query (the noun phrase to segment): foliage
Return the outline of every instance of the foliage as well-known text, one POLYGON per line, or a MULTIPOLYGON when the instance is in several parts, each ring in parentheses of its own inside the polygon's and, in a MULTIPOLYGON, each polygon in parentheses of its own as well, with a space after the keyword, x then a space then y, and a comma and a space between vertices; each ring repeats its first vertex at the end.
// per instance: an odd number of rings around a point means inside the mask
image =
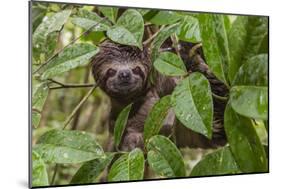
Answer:
MULTIPOLYGON (((33 2, 32 27, 32 80, 33 84, 32 103, 33 148, 32 153, 32 186, 41 186, 70 183, 75 184, 99 182, 104 170, 109 169, 107 181, 139 180, 144 178, 145 162, 155 175, 153 178, 215 175, 241 173, 268 172, 268 158, 264 146, 268 128, 268 19, 264 17, 250 16, 231 16, 216 14, 197 14, 185 12, 138 9, 127 9, 107 7, 82 6, 37 2, 33 2), (170 95, 162 97, 153 107, 145 121, 144 128, 144 149, 135 149, 129 152, 119 151, 115 153, 104 152, 106 133, 103 128, 107 124, 109 103, 104 94, 97 88, 88 98, 83 98, 87 92, 83 89, 66 91, 67 86, 77 86, 56 81, 95 83, 89 79, 89 63, 99 50, 98 44, 106 38, 118 43, 137 47, 142 50, 144 45, 150 44, 153 66, 152 77, 155 72, 168 76, 176 76, 182 79, 170 95), (195 44, 202 44, 203 55, 212 73, 229 88, 229 95, 221 97, 227 104, 224 114, 224 125, 228 143, 225 147, 212 151, 196 164, 194 168, 186 169, 190 164, 183 153, 184 149, 178 148, 170 138, 159 134, 168 111, 174 111, 178 120, 186 127, 211 139, 214 113, 214 98, 209 81, 203 74, 196 72, 190 74, 178 52, 161 52, 161 46, 168 39, 172 39, 173 47, 180 40, 195 44), (145 26, 152 24, 156 31, 148 43, 146 43, 145 26), (50 179, 58 170, 60 179, 64 178, 63 183, 58 179, 50 179), (66 174, 63 169, 54 169, 54 164, 65 167, 66 174), (61 90, 52 90, 52 86, 66 87, 61 90), (65 124, 65 120, 70 120, 71 126, 65 124), (265 132, 259 131, 262 126, 265 132)), ((120 112, 115 124, 114 133, 114 141, 116 148, 120 143, 132 107, 131 103, 120 112)))

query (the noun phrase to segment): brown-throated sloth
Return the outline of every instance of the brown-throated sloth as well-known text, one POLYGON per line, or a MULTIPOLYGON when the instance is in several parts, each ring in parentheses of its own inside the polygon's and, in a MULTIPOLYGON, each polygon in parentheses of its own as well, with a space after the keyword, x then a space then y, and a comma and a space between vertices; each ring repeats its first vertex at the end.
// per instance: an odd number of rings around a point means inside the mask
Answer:
MULTIPOLYGON (((111 106, 109 129, 111 136, 109 140, 108 151, 113 151, 114 147, 112 137, 115 121, 118 115, 128 104, 133 103, 119 149, 129 151, 137 147, 143 148, 143 131, 145 119, 153 106, 161 97, 172 93, 173 90, 179 80, 177 77, 167 77, 157 73, 155 83, 151 84, 148 79, 152 66, 149 53, 146 47, 142 51, 136 47, 118 44, 108 40, 100 44, 100 52, 92 59, 92 74, 102 90, 111 98, 111 106)), ((175 118, 174 112, 170 111, 167 116, 160 133, 169 136, 174 129, 175 144, 179 147, 188 146, 194 148, 212 148, 226 144, 226 139, 223 127, 223 114, 225 107, 225 103, 214 99, 214 112, 213 134, 211 140, 200 134, 194 132, 180 124, 175 118)), ((187 56, 191 47, 189 43, 181 42, 180 52, 181 56, 184 61, 189 72, 198 71, 202 73, 209 79, 213 93, 221 95, 226 95, 227 89, 222 82, 216 79, 214 75, 209 70, 200 54, 196 53, 191 57, 187 56)))

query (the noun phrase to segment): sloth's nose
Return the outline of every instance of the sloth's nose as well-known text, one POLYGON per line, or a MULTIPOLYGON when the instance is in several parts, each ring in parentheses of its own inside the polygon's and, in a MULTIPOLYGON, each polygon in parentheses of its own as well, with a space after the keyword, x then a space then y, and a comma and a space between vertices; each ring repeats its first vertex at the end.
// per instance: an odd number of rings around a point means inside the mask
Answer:
POLYGON ((129 81, 131 78, 131 74, 130 70, 121 70, 118 75, 119 79, 122 81, 129 81))

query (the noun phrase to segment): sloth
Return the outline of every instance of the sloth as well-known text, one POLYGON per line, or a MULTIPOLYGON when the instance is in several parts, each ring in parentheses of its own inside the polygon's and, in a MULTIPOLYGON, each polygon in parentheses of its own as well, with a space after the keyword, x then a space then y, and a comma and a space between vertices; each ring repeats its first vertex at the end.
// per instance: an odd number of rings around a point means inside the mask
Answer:
MULTIPOLYGON (((156 78, 153 84, 149 79, 152 69, 152 65, 149 51, 146 46, 142 51, 136 47, 119 44, 106 39, 105 41, 100 44, 100 51, 92 58, 92 74, 101 89, 110 97, 111 103, 111 109, 109 117, 109 131, 110 135, 107 150, 110 151, 115 151, 113 140, 114 125, 118 115, 126 106, 132 103, 132 106, 122 138, 121 142, 118 149, 125 151, 129 151, 137 147, 143 149, 144 145, 143 140, 143 136, 144 122, 153 106, 161 97, 171 94, 176 85, 181 79, 177 77, 168 77, 158 73, 154 74, 156 78)), ((214 99, 214 112, 213 135, 211 140, 202 135, 194 132, 184 126, 177 120, 173 111, 169 111, 161 129, 160 134, 167 136, 173 135, 174 141, 178 147, 205 148, 215 148, 226 144, 226 139, 223 127, 223 114, 225 107, 225 102, 214 99)), ((204 74, 210 82, 213 94, 227 95, 227 87, 215 77, 210 71, 199 52, 191 57, 186 56, 192 47, 189 43, 184 42, 180 42, 180 52, 181 56, 184 61, 189 72, 193 72, 197 71, 204 74)), ((175 52, 175 49, 170 50, 175 52)))

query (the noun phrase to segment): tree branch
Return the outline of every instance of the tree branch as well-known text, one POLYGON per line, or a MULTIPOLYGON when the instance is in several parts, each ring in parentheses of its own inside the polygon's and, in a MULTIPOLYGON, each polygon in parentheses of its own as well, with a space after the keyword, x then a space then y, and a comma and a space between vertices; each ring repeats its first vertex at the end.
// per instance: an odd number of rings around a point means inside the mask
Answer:
POLYGON ((150 43, 152 42, 152 41, 164 27, 164 26, 165 25, 161 26, 162 27, 149 38, 145 41, 143 43, 144 46, 146 46, 150 43))
POLYGON ((60 86, 49 86, 50 83, 49 82, 48 86, 50 90, 70 88, 81 88, 92 87, 95 85, 90 83, 80 84, 65 84, 58 81, 52 79, 47 79, 52 83, 54 83, 60 86))
POLYGON ((64 47, 52 56, 45 62, 38 67, 33 73, 34 74, 36 73, 46 65, 52 60, 60 54, 64 49, 68 47, 74 43, 84 35, 88 33, 90 30, 99 25, 102 21, 106 19, 106 17, 102 18, 101 20, 90 27, 77 37, 64 47))

